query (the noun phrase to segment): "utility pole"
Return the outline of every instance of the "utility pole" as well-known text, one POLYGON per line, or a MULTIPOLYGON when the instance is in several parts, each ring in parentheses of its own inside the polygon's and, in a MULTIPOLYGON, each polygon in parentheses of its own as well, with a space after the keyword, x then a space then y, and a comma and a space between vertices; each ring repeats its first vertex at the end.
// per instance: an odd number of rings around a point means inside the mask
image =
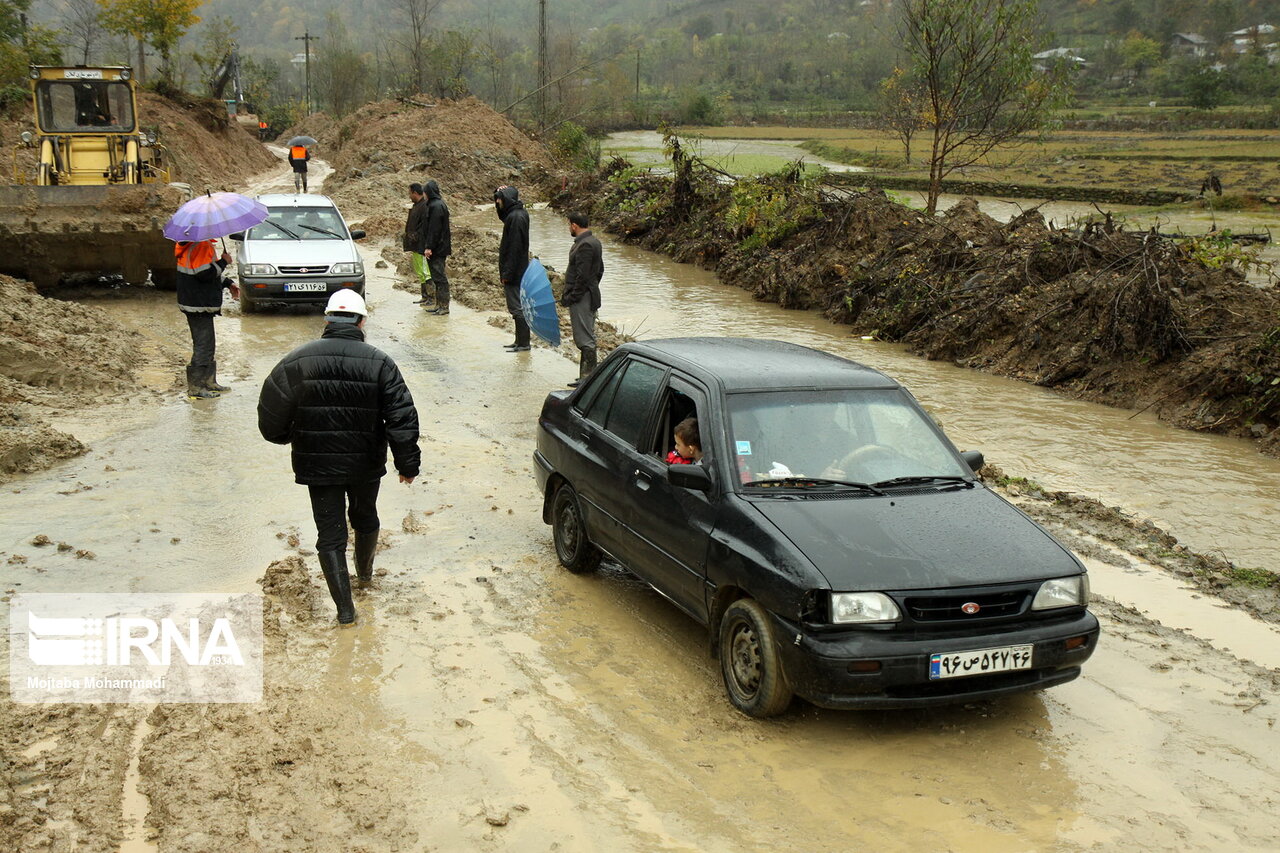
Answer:
POLYGON ((305 114, 310 115, 311 109, 310 68, 310 43, 313 41, 318 41, 319 37, 310 36, 308 29, 302 37, 295 37, 295 40, 303 40, 305 47, 305 114))
POLYGON ((641 53, 641 47, 637 44, 636 51, 635 80, 635 99, 638 107, 640 101, 640 75, 641 53))
POLYGON ((538 101, 538 127, 540 135, 545 130, 546 126, 546 103, 549 75, 547 51, 546 12, 546 0, 539 0, 539 32, 538 55, 539 86, 538 101))

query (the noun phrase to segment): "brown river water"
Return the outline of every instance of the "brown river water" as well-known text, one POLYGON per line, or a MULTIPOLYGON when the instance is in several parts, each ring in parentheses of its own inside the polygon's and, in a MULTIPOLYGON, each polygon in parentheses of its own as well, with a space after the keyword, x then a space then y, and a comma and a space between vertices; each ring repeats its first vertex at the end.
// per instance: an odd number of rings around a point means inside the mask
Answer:
MULTIPOLYGON (((446 319, 427 316, 374 265, 378 247, 369 247, 370 341, 396 358, 418 403, 424 433, 422 477, 410 487, 385 479, 379 507, 390 546, 377 562, 388 574, 356 604, 362 617, 354 629, 335 632, 321 591, 316 620, 290 622, 286 651, 268 665, 269 697, 258 707, 230 713, 187 753, 151 740, 174 726, 156 718, 138 726, 143 762, 131 761, 119 805, 137 849, 684 850, 1268 850, 1280 833, 1280 745, 1272 685, 1260 674, 1280 666, 1280 634, 1132 559, 1090 563, 1104 639, 1081 679, 1043 693, 932 711, 840 714, 801 705, 776 722, 749 721, 728 707, 702 630, 627 572, 607 565, 598 576, 570 576, 557 566, 530 472, 536 414, 546 392, 575 375, 575 364, 545 349, 514 356, 500 350, 508 335, 461 305, 446 319), (299 732, 309 735, 307 750, 287 755, 295 774, 317 765, 328 742, 342 786, 325 783, 324 811, 307 811, 311 792, 278 772, 258 774, 245 792, 225 786, 242 768, 222 763, 221 737, 274 756, 299 732), (159 830, 143 831, 148 795, 160 803, 175 784, 206 792, 159 830), (259 827, 235 840, 191 842, 197 832, 230 838, 239 822, 259 827), (256 741, 255 714, 271 721, 269 737, 256 741), (287 828, 290 843, 260 841, 287 828)), ((90 454, 9 484, 0 500, 0 551, 27 555, 28 565, 0 565, 6 587, 26 592, 250 590, 269 562, 309 546, 314 535, 305 489, 291 483, 286 450, 260 440, 255 421, 256 390, 273 363, 322 327, 316 312, 300 310, 243 317, 232 308, 218 323, 220 377, 237 389, 219 400, 190 404, 171 389, 173 374, 161 363, 143 370, 145 383, 166 395, 159 403, 120 402, 57 422, 92 445, 90 454), (89 561, 27 544, 40 533, 97 554, 89 561)), ((698 269, 618 244, 605 237, 604 319, 642 337, 701 334, 782 338, 855 358, 899 378, 936 414, 960 447, 979 449, 1008 472, 1096 498, 1156 521, 1199 550, 1218 549, 1241 564, 1276 567, 1280 461, 1260 457, 1244 442, 1173 430, 1148 417, 1064 399, 1042 389, 916 358, 894 346, 859 340, 814 314, 764 305, 698 269)), ((186 332, 169 297, 115 295, 93 301, 146 336, 157 352, 182 351, 186 332)), ((547 264, 562 268, 570 240, 559 216, 535 210, 532 246, 547 264)), ((61 743, 50 754, 83 749, 82 743, 61 743)))

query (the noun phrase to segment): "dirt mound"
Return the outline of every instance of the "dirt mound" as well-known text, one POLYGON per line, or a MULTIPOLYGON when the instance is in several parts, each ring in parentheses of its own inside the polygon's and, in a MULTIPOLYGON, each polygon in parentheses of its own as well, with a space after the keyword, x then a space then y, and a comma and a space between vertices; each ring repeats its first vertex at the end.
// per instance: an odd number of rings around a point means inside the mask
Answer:
POLYGON ((0 275, 0 482, 15 473, 39 470, 62 458, 84 453, 85 447, 69 435, 52 430, 40 420, 39 410, 45 408, 73 408, 113 396, 133 385, 134 367, 140 356, 140 336, 116 325, 101 309, 40 296, 30 283, 0 275))
POLYGON ((637 243, 716 270, 722 278, 784 307, 815 308, 865 334, 905 343, 922 354, 1060 389, 1076 397, 1126 407, 1147 407, 1179 426, 1260 439, 1263 452, 1280 453, 1280 293, 1247 284, 1237 266, 1249 259, 1229 239, 1218 237, 1171 239, 1144 232, 1125 232, 1107 219, 1071 229, 1049 228, 1034 209, 1003 225, 980 212, 971 198, 936 218, 897 204, 878 192, 832 191, 795 172, 728 184, 693 158, 678 156, 673 177, 657 176, 616 161, 599 175, 578 180, 556 198, 556 204, 588 207, 603 226, 637 243))
POLYGON ((281 137, 302 133, 316 137, 318 155, 328 160, 335 170, 325 183, 325 193, 337 199, 350 220, 404 210, 408 183, 436 180, 451 207, 491 201, 493 189, 502 184, 537 185, 552 164, 544 147, 528 138, 501 115, 475 97, 457 101, 443 99, 430 108, 400 101, 371 102, 339 122, 325 115, 313 115, 281 137))

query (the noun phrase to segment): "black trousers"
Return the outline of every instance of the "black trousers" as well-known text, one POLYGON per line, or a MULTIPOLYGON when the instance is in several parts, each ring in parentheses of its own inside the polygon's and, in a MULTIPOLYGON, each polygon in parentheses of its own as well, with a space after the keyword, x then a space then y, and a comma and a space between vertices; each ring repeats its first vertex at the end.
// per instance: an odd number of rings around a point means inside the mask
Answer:
POLYGON ((507 308, 514 321, 515 327, 515 343, 520 346, 530 346, 530 329, 526 320, 521 306, 520 289, 519 284, 513 285, 507 283, 504 287, 507 308))
POLYGON ((366 483, 342 485, 308 485, 314 519, 318 534, 315 547, 319 552, 344 550, 348 541, 346 517, 349 513, 352 528, 358 533, 371 533, 381 527, 375 506, 381 480, 366 483))
POLYGON ((212 369, 215 363, 216 342, 214 324, 214 314, 210 312, 184 312, 189 326, 192 342, 193 352, 189 367, 194 368, 205 368, 212 369))
POLYGON ((426 259, 431 279, 435 286, 435 299, 438 307, 448 307, 450 290, 449 283, 446 273, 446 258, 431 257, 426 259))

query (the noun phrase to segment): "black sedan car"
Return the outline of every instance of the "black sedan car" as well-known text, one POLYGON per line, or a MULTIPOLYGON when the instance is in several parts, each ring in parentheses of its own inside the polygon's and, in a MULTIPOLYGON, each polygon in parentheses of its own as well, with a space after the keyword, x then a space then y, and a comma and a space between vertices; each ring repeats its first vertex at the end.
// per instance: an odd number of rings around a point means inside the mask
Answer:
POLYGON ((750 716, 765 717, 785 711, 795 693, 824 708, 902 708, 956 702, 1048 687, 1074 679, 1097 645, 1098 621, 1086 608, 1089 586, 1083 565, 1035 522, 974 478, 982 454, 958 452, 906 388, 878 371, 832 355, 783 342, 724 338, 690 338, 629 343, 619 348, 577 390, 552 392, 540 413, 535 468, 559 561, 572 572, 592 571, 606 553, 707 627, 731 703, 750 716), (675 427, 694 417, 702 456, 691 465, 676 456, 675 427))

